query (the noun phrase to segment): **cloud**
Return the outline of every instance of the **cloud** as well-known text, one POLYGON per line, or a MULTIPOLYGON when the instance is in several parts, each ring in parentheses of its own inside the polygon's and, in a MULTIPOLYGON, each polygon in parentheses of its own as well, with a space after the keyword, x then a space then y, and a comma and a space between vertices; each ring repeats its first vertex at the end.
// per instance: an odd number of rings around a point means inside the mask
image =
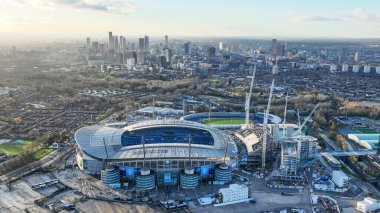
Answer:
POLYGON ((301 15, 291 10, 287 11, 287 15, 291 18, 291 22, 297 23, 302 22, 324 22, 345 21, 355 21, 365 23, 380 23, 380 15, 375 14, 361 8, 358 8, 351 11, 333 13, 329 15, 301 15))
POLYGON ((304 22, 323 22, 340 21, 341 19, 342 18, 332 15, 327 16, 315 15, 301 15, 297 14, 293 11, 287 11, 287 14, 291 17, 291 21, 295 23, 304 22))
POLYGON ((28 24, 32 23, 43 24, 49 21, 54 20, 55 22, 59 21, 59 19, 58 17, 44 16, 27 16, 22 15, 18 16, 7 16, 2 18, 1 20, 6 22, 10 22, 20 24, 28 24))
POLYGON ((82 9, 97 11, 110 12, 108 13, 122 14, 126 15, 137 10, 137 5, 135 4, 135 0, 5 0, 12 3, 13 3, 40 8, 57 8, 59 9, 63 7, 67 8, 82 9))
POLYGON ((362 22, 380 22, 380 15, 375 14, 371 13, 366 10, 361 8, 356 8, 358 9, 353 10, 351 14, 351 18, 354 20, 362 22))

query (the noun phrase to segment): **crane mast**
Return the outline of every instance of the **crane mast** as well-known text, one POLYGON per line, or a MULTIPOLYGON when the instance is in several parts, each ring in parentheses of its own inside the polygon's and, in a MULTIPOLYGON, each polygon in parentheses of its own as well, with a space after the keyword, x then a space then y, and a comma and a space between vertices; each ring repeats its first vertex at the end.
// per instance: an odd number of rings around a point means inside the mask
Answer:
POLYGON ((263 130, 263 134, 262 151, 262 167, 263 171, 265 171, 266 155, 267 132, 268 116, 270 109, 271 101, 273 93, 274 84, 274 80, 273 78, 270 90, 269 98, 267 108, 264 113, 263 130))
POLYGON ((246 128, 249 124, 249 118, 250 104, 252 93, 255 76, 256 70, 256 66, 255 64, 254 68, 251 81, 250 86, 250 88, 249 93, 246 93, 245 111, 246 115, 245 116, 245 126, 246 128))
POLYGON ((287 137, 286 136, 285 126, 286 122, 287 111, 288 99, 288 94, 286 94, 285 101, 286 102, 285 105, 284 113, 283 126, 283 133, 282 131, 283 135, 283 138, 287 137))
MULTIPOLYGON (((312 110, 309 114, 305 119, 304 121, 299 127, 296 133, 297 137, 297 153, 299 158, 300 158, 301 148, 302 138, 301 140, 302 134, 302 129, 306 124, 310 118, 314 113, 319 106, 320 104, 319 102, 312 110)), ((300 124, 300 120, 299 113, 298 111, 298 116, 299 122, 300 124)))

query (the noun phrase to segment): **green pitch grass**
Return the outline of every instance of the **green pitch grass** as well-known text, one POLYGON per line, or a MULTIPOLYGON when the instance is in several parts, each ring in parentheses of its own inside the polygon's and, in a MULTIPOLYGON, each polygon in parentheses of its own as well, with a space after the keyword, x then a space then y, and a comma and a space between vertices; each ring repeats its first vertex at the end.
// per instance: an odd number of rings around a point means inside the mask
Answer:
POLYGON ((375 130, 365 127, 356 127, 355 129, 363 134, 376 134, 379 133, 375 130))
POLYGON ((28 149, 28 145, 34 142, 30 141, 23 141, 21 142, 11 142, 3 144, 0 144, 0 153, 4 153, 3 154, 12 156, 14 155, 18 155, 24 151, 25 151, 28 149))
MULTIPOLYGON (((245 123, 245 119, 243 118, 211 118, 210 120, 207 118, 205 118, 202 120, 203 124, 210 125, 229 125, 227 124, 236 125, 243 124, 245 123)), ((252 120, 250 120, 250 123, 253 124, 252 120)))
POLYGON ((45 148, 43 149, 42 149, 33 154, 33 158, 37 160, 42 158, 43 157, 47 155, 53 151, 53 149, 49 148, 45 148))

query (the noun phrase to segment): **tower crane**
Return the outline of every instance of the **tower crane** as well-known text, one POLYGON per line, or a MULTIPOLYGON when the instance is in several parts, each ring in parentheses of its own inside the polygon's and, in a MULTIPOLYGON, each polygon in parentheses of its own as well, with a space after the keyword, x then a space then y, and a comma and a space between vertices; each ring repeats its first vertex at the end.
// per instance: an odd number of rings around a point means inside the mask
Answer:
MULTIPOLYGON (((302 133, 302 129, 306 124, 314 113, 319 106, 320 104, 319 102, 312 110, 309 114, 305 119, 304 122, 300 125, 298 129, 295 133, 296 134, 298 138, 297 139, 297 151, 299 158, 300 156, 301 149, 301 145, 302 139, 301 141, 302 133)), ((299 118, 299 113, 298 116, 299 118)), ((299 122, 300 124, 300 121, 299 122)))
POLYGON ((270 108, 273 92, 274 84, 274 80, 273 78, 270 90, 269 98, 267 108, 264 113, 263 130, 263 134, 262 151, 262 168, 264 172, 265 170, 266 153, 267 137, 267 129, 268 119, 270 108))
POLYGON ((249 118, 250 104, 252 93, 255 76, 256 70, 256 66, 255 64, 254 68, 251 81, 250 86, 250 88, 249 93, 246 93, 245 111, 246 115, 245 116, 245 127, 248 127, 249 123, 249 118))
POLYGON ((283 126, 283 138, 287 137, 286 136, 285 126, 286 122, 287 111, 288 99, 288 94, 287 92, 285 99, 285 107, 284 111, 283 126))

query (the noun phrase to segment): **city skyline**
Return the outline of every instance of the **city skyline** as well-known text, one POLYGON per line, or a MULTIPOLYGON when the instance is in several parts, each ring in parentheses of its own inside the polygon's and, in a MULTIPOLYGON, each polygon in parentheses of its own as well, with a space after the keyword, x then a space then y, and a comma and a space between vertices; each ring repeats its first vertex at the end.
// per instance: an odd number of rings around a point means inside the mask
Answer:
POLYGON ((378 38, 380 34, 380 16, 375 13, 380 7, 380 2, 368 0, 364 1, 333 1, 304 2, 299 0, 283 1, 272 0, 268 1, 218 1, 214 0, 202 1, 146 0, 138 1, 132 0, 118 1, 76 0, 67 1, 47 0, 2 0, 0 24, 0 42, 22 39, 32 40, 77 39, 84 36, 89 36, 97 38, 106 38, 105 33, 110 30, 133 38, 139 35, 161 36, 165 34, 172 36, 203 37, 235 37, 320 38, 378 38))

